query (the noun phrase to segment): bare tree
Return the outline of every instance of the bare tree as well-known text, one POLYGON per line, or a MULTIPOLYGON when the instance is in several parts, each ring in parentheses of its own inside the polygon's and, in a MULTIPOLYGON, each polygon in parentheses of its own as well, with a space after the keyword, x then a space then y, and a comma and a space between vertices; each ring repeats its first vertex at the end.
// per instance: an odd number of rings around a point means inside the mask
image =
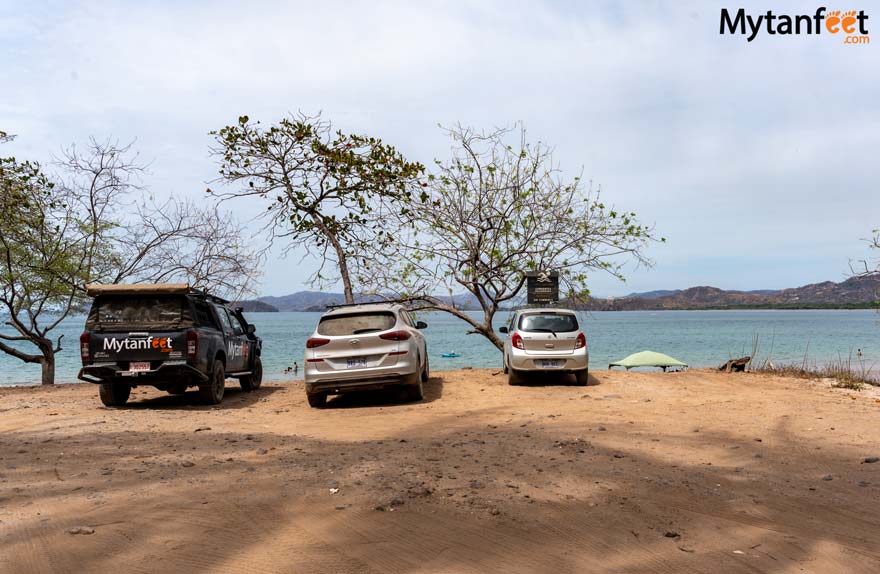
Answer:
POLYGON ((121 146, 111 141, 101 142, 91 139, 84 152, 73 146, 65 150, 56 165, 62 174, 57 183, 50 180, 36 163, 18 162, 12 158, 0 159, 0 183, 4 195, 0 199, 0 241, 3 282, 0 303, 15 334, 0 334, 0 350, 29 363, 41 363, 43 384, 54 383, 55 355, 62 350, 61 337, 53 339, 50 333, 73 311, 85 304, 85 283, 116 283, 126 281, 180 281, 211 288, 214 293, 239 296, 251 286, 260 262, 244 241, 244 230, 232 218, 213 207, 202 208, 173 199, 161 204, 139 197, 145 194, 138 182, 144 171, 130 145, 121 146), (33 345, 37 352, 29 352, 21 346, 33 345))
POLYGON ((400 296, 422 300, 421 308, 446 311, 469 323, 472 332, 484 336, 500 350, 504 345, 493 329, 493 320, 500 307, 515 302, 522 292, 527 271, 559 270, 563 274, 565 296, 575 302, 588 296, 588 272, 601 271, 622 279, 625 259, 648 265, 643 252, 649 242, 656 240, 651 229, 638 223, 634 213, 618 211, 601 203, 599 190, 583 184, 579 176, 567 181, 553 161, 551 149, 541 143, 529 144, 524 127, 483 132, 460 126, 447 130, 454 143, 450 161, 438 161, 421 196, 414 198, 398 218, 406 234, 398 232, 397 252, 386 251, 381 272, 373 278, 374 292, 386 292, 390 288, 400 296), (438 299, 439 290, 451 293, 464 291, 482 308, 483 318, 473 318, 454 298, 438 299))
POLYGON ((361 267, 370 268, 372 252, 380 251, 393 240, 375 211, 377 204, 407 200, 413 181, 423 172, 423 166, 408 161, 393 147, 374 137, 345 134, 317 115, 313 116, 298 113, 265 128, 243 115, 236 124, 214 132, 215 146, 211 152, 219 159, 221 181, 241 187, 217 194, 224 200, 235 198, 254 198, 264 202, 267 229, 272 241, 283 238, 287 243, 285 248, 300 247, 317 256, 321 265, 311 282, 320 285, 341 280, 347 302, 354 302, 354 280, 361 275, 361 267))
MULTIPOLYGON (((866 277, 880 273, 880 256, 872 260, 868 259, 863 259, 854 261, 850 260, 850 268, 853 275, 860 277, 866 277)), ((866 240, 870 248, 876 250, 880 251, 880 229, 875 229, 872 233, 872 237, 866 240)))

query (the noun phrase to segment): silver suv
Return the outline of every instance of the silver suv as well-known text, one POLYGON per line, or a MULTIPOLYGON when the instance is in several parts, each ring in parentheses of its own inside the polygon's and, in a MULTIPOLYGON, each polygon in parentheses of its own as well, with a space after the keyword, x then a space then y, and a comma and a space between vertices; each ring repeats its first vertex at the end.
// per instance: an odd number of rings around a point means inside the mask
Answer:
POLYGON ((429 378, 429 363, 425 338, 420 331, 428 326, 423 322, 414 320, 410 313, 400 304, 373 303, 334 307, 321 317, 314 333, 306 342, 304 378, 309 405, 317 408, 326 405, 327 395, 355 391, 382 389, 393 387, 401 388, 405 399, 415 401, 423 399, 423 384, 429 378))
POLYGON ((575 374, 577 385, 586 385, 588 381, 588 362, 589 358, 585 334, 580 330, 577 315, 573 310, 553 308, 533 308, 514 311, 508 325, 500 328, 499 332, 509 334, 505 341, 503 353, 503 371, 508 374, 508 384, 515 385, 520 383, 524 374, 531 372, 570 372, 575 374))

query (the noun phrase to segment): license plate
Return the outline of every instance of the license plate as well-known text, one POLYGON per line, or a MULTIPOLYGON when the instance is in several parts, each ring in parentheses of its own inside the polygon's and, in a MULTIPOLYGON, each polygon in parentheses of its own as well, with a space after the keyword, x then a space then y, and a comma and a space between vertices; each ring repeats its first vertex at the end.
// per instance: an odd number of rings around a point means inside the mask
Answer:
POLYGON ((130 364, 129 371, 134 372, 144 372, 150 370, 150 362, 132 362, 130 364))
POLYGON ((347 360, 347 368, 352 368, 365 367, 367 366, 367 362, 366 358, 351 358, 347 360))
POLYGON ((561 366, 560 361, 554 360, 543 360, 541 361, 542 365, 542 368, 557 368, 561 366))

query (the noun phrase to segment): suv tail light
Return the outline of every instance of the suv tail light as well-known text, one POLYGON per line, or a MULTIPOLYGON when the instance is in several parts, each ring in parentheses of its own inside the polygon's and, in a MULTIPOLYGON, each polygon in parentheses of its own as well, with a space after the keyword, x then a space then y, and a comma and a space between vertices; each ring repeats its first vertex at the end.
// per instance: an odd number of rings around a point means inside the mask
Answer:
POLYGON ((81 357, 83 364, 89 363, 90 357, 90 333, 85 332, 80 335, 80 349, 81 357))
POLYGON ((330 343, 329 339, 313 337, 314 338, 309 338, 306 342, 306 348, 310 348, 308 349, 319 347, 330 343))
POLYGON ((515 333, 512 335, 511 342, 512 346, 519 349, 524 350, 524 343, 522 338, 519 333, 515 333))
POLYGON ((585 347, 586 345, 586 341, 585 336, 582 332, 577 335, 575 342, 575 349, 579 349, 585 347))
POLYGON ((195 359, 197 355, 198 347, 198 332, 194 330, 188 330, 186 333, 186 353, 188 359, 195 359))
POLYGON ((406 340, 410 339, 412 335, 408 331, 403 330, 380 334, 379 337, 385 340, 393 340, 397 341, 406 340))

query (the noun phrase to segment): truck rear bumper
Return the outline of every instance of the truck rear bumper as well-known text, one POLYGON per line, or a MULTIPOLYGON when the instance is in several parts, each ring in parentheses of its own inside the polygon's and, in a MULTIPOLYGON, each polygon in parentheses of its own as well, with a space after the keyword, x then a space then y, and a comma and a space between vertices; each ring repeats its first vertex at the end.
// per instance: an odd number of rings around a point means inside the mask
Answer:
POLYGON ((184 362, 168 362, 160 365, 155 369, 147 371, 135 372, 128 371, 113 363, 90 365, 82 367, 78 374, 78 378, 83 381, 97 384, 113 382, 140 385, 172 384, 180 381, 193 382, 204 382, 208 380, 207 376, 197 369, 184 362))

